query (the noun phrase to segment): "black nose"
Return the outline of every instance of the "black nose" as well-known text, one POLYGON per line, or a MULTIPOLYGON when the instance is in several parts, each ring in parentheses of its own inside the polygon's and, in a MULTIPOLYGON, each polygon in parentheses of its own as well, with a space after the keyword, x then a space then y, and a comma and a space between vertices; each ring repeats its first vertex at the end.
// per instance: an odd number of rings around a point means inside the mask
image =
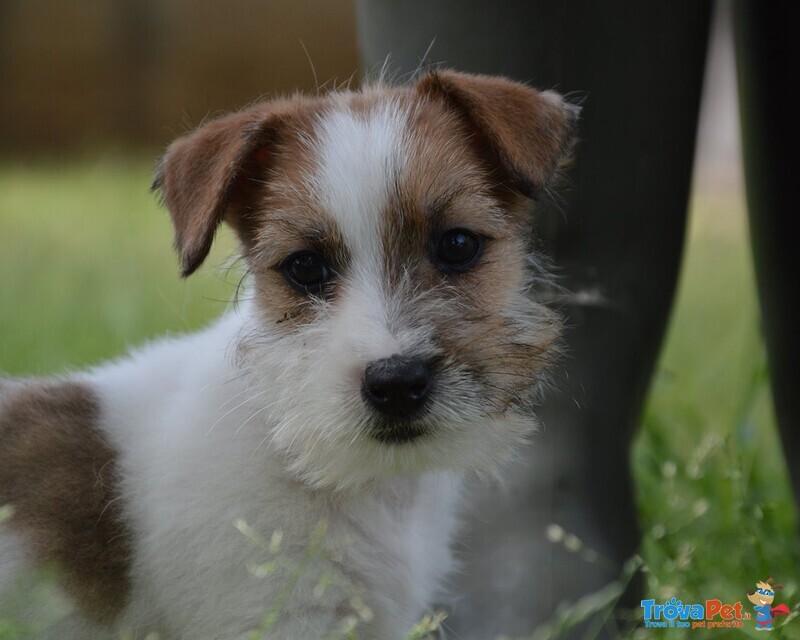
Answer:
POLYGON ((370 363, 366 368, 361 391, 368 403, 383 414, 396 417, 409 417, 421 409, 429 393, 431 374, 429 365, 423 360, 396 355, 370 363))

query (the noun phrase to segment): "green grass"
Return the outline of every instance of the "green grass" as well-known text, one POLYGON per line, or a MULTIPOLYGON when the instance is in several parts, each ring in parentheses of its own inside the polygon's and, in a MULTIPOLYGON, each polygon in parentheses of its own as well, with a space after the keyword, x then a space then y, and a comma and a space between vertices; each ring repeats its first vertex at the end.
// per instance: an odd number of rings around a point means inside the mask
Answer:
MULTIPOLYGON (((642 552, 648 567, 647 585, 650 596, 660 599, 674 596, 686 603, 718 598, 730 603, 741 599, 751 612, 744 593, 769 575, 785 585, 774 601, 797 606, 800 595, 800 547, 797 536, 797 517, 772 412, 767 365, 761 336, 743 201, 735 194, 698 196, 693 201, 688 247, 677 303, 632 459, 637 484, 640 515, 644 536, 642 552)), ((795 620, 771 637, 800 638, 800 624, 795 620)), ((702 632, 672 629, 667 632, 672 639, 702 632)), ((745 626, 746 635, 756 635, 751 622, 745 626)))
MULTIPOLYGON (((0 336, 0 370, 14 374, 49 374, 94 363, 124 353, 127 347, 168 332, 180 332, 199 327, 220 313, 233 295, 237 282, 237 272, 206 266, 196 277, 183 281, 178 277, 178 261, 171 247, 172 232, 167 213, 159 208, 150 190, 151 163, 108 158, 65 165, 33 166, 0 165, 0 336)), ((213 251, 208 265, 223 265, 232 251, 233 241, 225 232, 213 251)))
MULTIPOLYGON (((694 198, 687 254, 673 318, 632 457, 644 540, 642 545, 647 593, 658 600, 674 596, 686 603, 718 598, 727 602, 745 601, 745 591, 770 574, 786 586, 775 600, 794 606, 800 599, 800 547, 796 533, 797 520, 771 410, 766 362, 762 345, 742 202, 734 193, 723 196, 694 198)), ((170 246, 171 230, 168 217, 149 192, 150 163, 111 157, 66 164, 21 166, 7 162, 0 167, 0 369, 14 375, 54 374, 120 355, 130 346, 161 335, 195 329, 220 313, 236 291, 237 273, 224 267, 235 246, 225 231, 205 267, 188 281, 179 280, 177 260, 170 246)), ((669 629, 663 635, 672 639, 709 632, 724 638, 734 632, 669 629)), ((770 637, 800 638, 800 622, 794 620, 770 637)), ((600 592, 583 607, 606 606, 616 591, 600 592)), ((751 622, 742 633, 756 636, 751 622)), ((633 635, 659 635, 639 629, 633 635)))

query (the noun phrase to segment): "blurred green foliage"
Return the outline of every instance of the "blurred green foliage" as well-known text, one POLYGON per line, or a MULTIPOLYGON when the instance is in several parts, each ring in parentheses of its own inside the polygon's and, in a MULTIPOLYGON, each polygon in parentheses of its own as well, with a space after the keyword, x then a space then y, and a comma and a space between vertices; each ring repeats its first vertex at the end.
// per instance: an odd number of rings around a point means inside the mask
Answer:
POLYGON ((129 346, 169 333, 195 329, 221 313, 234 294, 238 280, 237 272, 224 267, 235 243, 225 229, 203 270, 192 279, 180 280, 177 259, 171 247, 172 231, 168 216, 149 189, 152 164, 148 161, 125 161, 112 157, 77 163, 27 166, 0 165, 0 363, 0 371, 17 375, 51 374, 96 363, 124 353, 129 346))

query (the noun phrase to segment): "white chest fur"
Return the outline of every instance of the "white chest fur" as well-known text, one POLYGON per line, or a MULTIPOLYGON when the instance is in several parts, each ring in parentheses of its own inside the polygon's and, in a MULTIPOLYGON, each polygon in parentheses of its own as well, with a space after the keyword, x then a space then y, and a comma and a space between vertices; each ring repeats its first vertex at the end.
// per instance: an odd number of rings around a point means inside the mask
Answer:
POLYGON ((232 313, 206 332, 150 346, 132 358, 97 370, 90 377, 103 399, 104 426, 120 454, 121 496, 133 536, 133 591, 122 625, 129 628, 156 629, 168 638, 229 638, 259 626, 271 612, 281 611, 271 628, 277 638, 323 637, 349 616, 359 618, 363 637, 392 640, 402 637, 430 604, 450 564, 449 540, 455 525, 454 504, 459 482, 455 475, 436 472, 387 480, 363 490, 311 490, 287 474, 281 455, 270 450, 262 405, 242 381, 246 374, 234 366, 232 349, 243 318, 232 313), (234 526, 244 523, 263 540, 257 545, 234 526), (278 549, 268 547, 280 538, 278 549), (371 610, 365 613, 358 598, 371 610))

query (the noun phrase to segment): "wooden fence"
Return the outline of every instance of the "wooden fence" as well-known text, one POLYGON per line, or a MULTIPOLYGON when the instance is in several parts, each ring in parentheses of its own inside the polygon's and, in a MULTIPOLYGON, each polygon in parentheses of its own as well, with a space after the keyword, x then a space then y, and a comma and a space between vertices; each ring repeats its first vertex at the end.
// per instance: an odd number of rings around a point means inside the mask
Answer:
POLYGON ((0 153, 78 151, 102 146, 149 147, 161 145, 209 115, 236 108, 261 97, 315 87, 310 59, 320 83, 330 79, 345 80, 358 69, 353 0, 0 0, 0 153))

